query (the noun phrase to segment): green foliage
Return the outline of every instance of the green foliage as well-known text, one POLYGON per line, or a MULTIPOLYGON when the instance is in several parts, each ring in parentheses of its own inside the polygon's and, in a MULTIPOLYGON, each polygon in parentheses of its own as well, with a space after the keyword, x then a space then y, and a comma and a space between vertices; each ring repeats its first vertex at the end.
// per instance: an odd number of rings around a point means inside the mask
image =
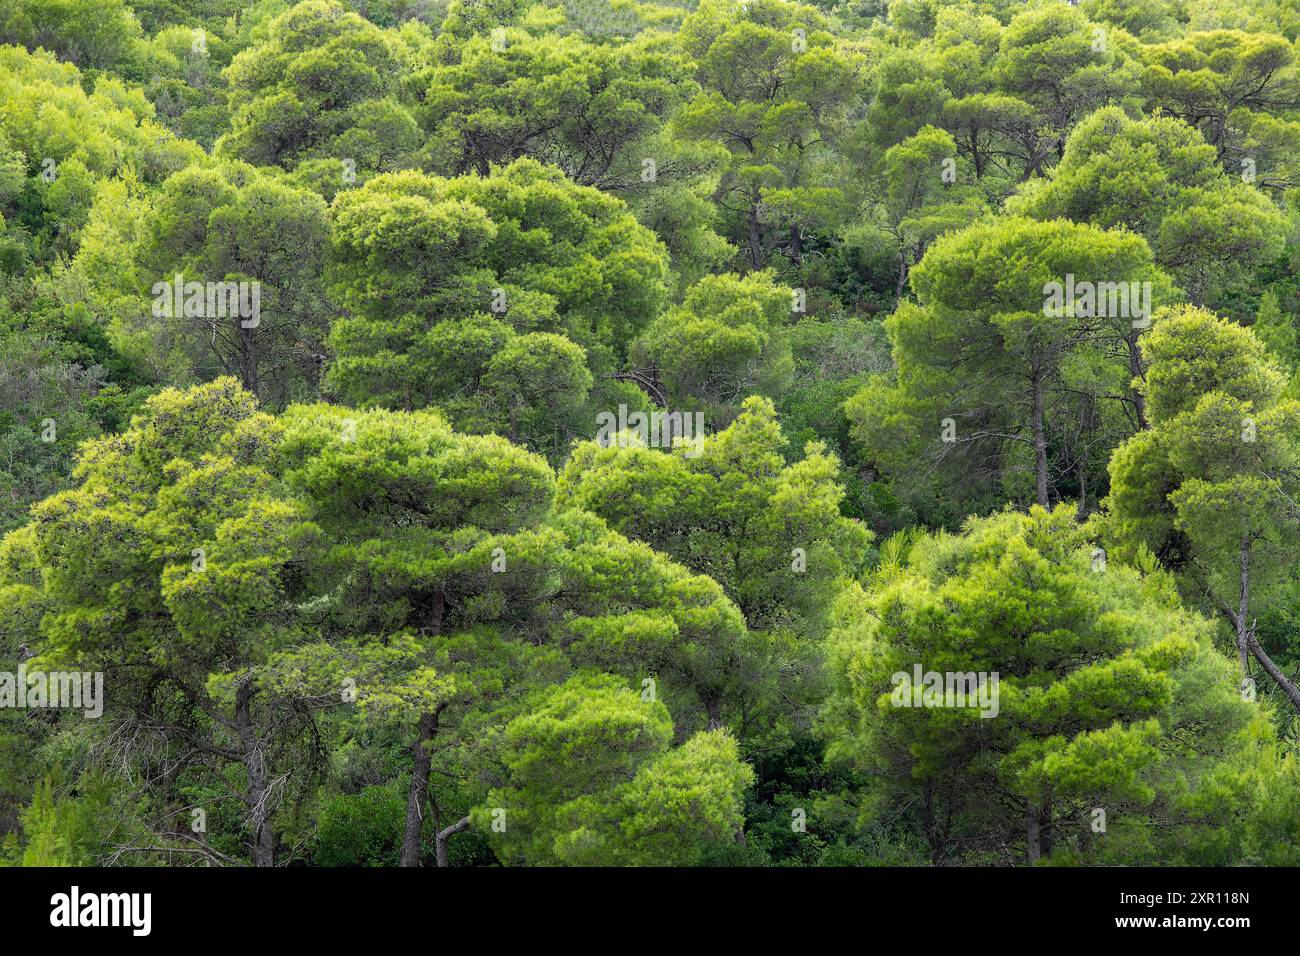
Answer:
POLYGON ((313 864, 323 866, 397 866, 400 860, 400 839, 405 811, 405 799, 394 786, 371 786, 354 795, 340 794, 327 799, 321 807, 316 835, 316 845, 312 855, 313 864))
POLYGON ((768 273, 760 272, 741 277, 731 274, 706 277, 687 291, 684 301, 657 318, 632 346, 637 363, 655 368, 663 383, 670 408, 700 410, 716 425, 725 425, 737 415, 742 397, 756 393, 775 397, 787 386, 793 369, 786 325, 794 304, 793 291, 776 284, 768 273))
POLYGON ((667 35, 648 34, 624 45, 597 45, 576 34, 559 37, 509 29, 498 40, 485 33, 474 36, 456 50, 454 62, 436 65, 413 80, 424 87, 419 110, 420 122, 432 135, 427 147, 436 167, 452 175, 475 171, 486 177, 492 165, 504 165, 524 155, 558 166, 577 183, 609 189, 641 179, 641 156, 627 152, 659 130, 670 113, 691 96, 690 64, 667 35))
POLYGON ((645 700, 610 678, 576 678, 548 691, 529 713, 506 724, 501 754, 512 785, 491 791, 487 808, 474 813, 480 825, 500 832, 498 852, 504 860, 529 864, 610 865, 681 865, 692 861, 702 847, 730 839, 740 825, 743 793, 754 772, 738 758, 736 743, 722 731, 702 732, 671 749, 672 722, 664 705, 645 700))
POLYGON ((1027 516, 1011 512, 968 522, 962 534, 925 536, 910 545, 906 559, 842 598, 830 662, 835 684, 822 718, 830 755, 872 774, 861 804, 863 824, 907 805, 935 863, 947 860, 957 846, 1007 861, 1007 854, 1025 855, 1033 863, 1056 847, 1080 860, 1118 856, 1116 844, 1134 838, 1158 841, 1142 850, 1184 852, 1187 806, 1219 769, 1223 754, 1261 731, 1255 706, 1241 700, 1231 663, 1213 648, 1209 623, 1182 609, 1167 575, 1144 576, 1115 562, 1099 564, 1065 506, 1050 513, 1034 507, 1027 516), (945 707, 943 685, 933 703, 913 704, 913 668, 926 672, 969 674, 999 675, 993 696, 945 707), (1105 810, 1106 831, 1093 828, 1095 807, 1105 810), (1174 830, 1147 837, 1152 823, 1174 830))
POLYGON ((419 129, 410 111, 394 95, 403 54, 393 37, 333 0, 304 0, 270 23, 264 40, 236 54, 224 72, 237 107, 231 114, 230 131, 216 143, 217 153, 258 165, 277 165, 290 169, 306 161, 332 159, 351 161, 351 174, 362 180, 369 174, 405 168, 419 145, 419 129))
POLYGON ((871 535, 857 523, 838 514, 843 491, 836 482, 838 464, 822 445, 809 444, 801 461, 787 462, 783 456, 785 442, 771 402, 751 397, 738 418, 726 430, 704 438, 698 447, 682 441, 670 452, 638 447, 631 441, 603 448, 591 442, 577 446, 562 476, 558 495, 563 506, 595 511, 617 529, 649 543, 718 581, 737 602, 751 625, 764 629, 795 627, 803 634, 816 633, 835 586, 863 566, 871 535), (791 549, 803 548, 807 566, 798 570, 791 549))
POLYGON ((756 396, 747 400, 740 416, 726 430, 693 443, 681 441, 669 452, 643 447, 632 433, 622 433, 607 447, 588 442, 576 446, 559 482, 558 499, 562 508, 592 510, 622 533, 647 542, 684 565, 717 581, 739 608, 752 633, 737 648, 736 670, 708 689, 703 701, 713 727, 729 722, 745 745, 786 741, 805 732, 820 689, 820 645, 835 594, 869 562, 870 531, 841 514, 842 490, 837 460, 819 443, 809 442, 802 460, 787 462, 783 455, 786 443, 770 403, 756 396))
POLYGON ((1132 120, 1116 107, 1106 107, 1083 119, 1070 134, 1063 157, 1047 179, 1035 180, 1007 204, 1011 209, 1040 219, 1066 218, 1111 229, 1122 227, 1142 235, 1150 243, 1157 264, 1168 270, 1194 303, 1219 307, 1262 266, 1281 252, 1283 219, 1273 202, 1241 177, 1230 177, 1220 165, 1219 154, 1194 128, 1174 117, 1132 120))
POLYGON ((0 42, 33 48, 41 47, 84 70, 108 70, 138 80, 142 71, 142 30, 130 7, 121 0, 56 0, 38 3, 27 0, 6 0, 0 7, 0 42))
POLYGON ((334 204, 332 291, 345 314, 333 327, 330 343, 337 356, 328 374, 331 386, 353 402, 403 408, 441 405, 457 424, 477 431, 498 430, 534 448, 559 455, 572 436, 584 433, 607 389, 592 390, 597 377, 607 376, 622 359, 627 343, 656 313, 666 294, 667 262, 662 247, 616 198, 568 182, 559 170, 524 158, 484 179, 473 175, 447 181, 412 172, 377 177, 364 187, 341 195, 334 204))
POLYGON ((1042 222, 1014 218, 988 220, 938 239, 910 275, 916 301, 903 302, 885 324, 893 344, 895 375, 874 378, 844 406, 863 456, 896 484, 906 484, 909 501, 933 523, 946 524, 1009 500, 1045 504, 1076 493, 1081 497, 1100 483, 1107 451, 1133 428, 1137 399, 1125 393, 1134 370, 1144 297, 1147 310, 1167 296, 1167 280, 1153 264, 1149 248, 1140 236, 1057 220, 1042 222), (1095 297, 1087 301, 1071 291, 1076 283, 1095 297), (1052 302, 1053 283, 1061 302, 1052 302))
POLYGON ((754 0, 738 10, 726 0, 704 0, 681 25, 681 43, 697 64, 696 78, 704 92, 679 111, 673 126, 683 138, 721 143, 727 155, 719 184, 719 203, 727 218, 727 239, 744 248, 747 264, 754 270, 776 265, 779 254, 797 266, 802 258, 805 232, 838 222, 847 193, 846 169, 834 146, 860 93, 860 57, 829 32, 826 19, 814 8, 786 0, 754 0))
POLYGON ((1116 545, 1128 554, 1145 547, 1179 572, 1188 601, 1204 602, 1232 626, 1242 666, 1249 674, 1249 651, 1296 707, 1300 707, 1300 691, 1275 669, 1268 652, 1288 649, 1285 634, 1262 634, 1257 641, 1252 609, 1286 597, 1279 593, 1295 566, 1295 475, 1300 456, 1296 402, 1281 397, 1283 379, 1252 332, 1198 309, 1183 309, 1162 317, 1144 346, 1150 365, 1145 385, 1154 426, 1117 449, 1111 464, 1112 479, 1106 526, 1116 545))
POLYGON ((26 177, 20 189, 16 177, 4 192, 6 231, 17 231, 32 243, 30 257, 39 261, 56 254, 68 255, 75 250, 98 189, 108 177, 125 176, 154 185, 204 155, 199 145, 174 138, 152 118, 153 108, 138 88, 131 88, 112 75, 103 75, 93 82, 93 92, 87 93, 80 72, 71 64, 61 64, 48 52, 29 53, 21 47, 0 47, 0 146, 26 177))
POLYGON ((47 778, 36 785, 31 802, 18 816, 25 840, 21 855, 14 863, 21 866, 42 867, 72 867, 93 865, 103 835, 97 824, 104 807, 103 792, 70 798, 57 796, 52 782, 47 778))
POLYGON ((237 163, 213 168, 190 167, 167 180, 140 225, 133 271, 120 277, 119 286, 125 295, 147 291, 151 318, 118 332, 127 350, 144 351, 177 347, 184 351, 190 376, 213 366, 238 377, 244 387, 276 408, 313 395, 330 311, 321 279, 330 235, 326 205, 318 196, 237 163), (185 291, 183 309, 175 308, 178 287, 187 291, 190 283, 257 283, 257 315, 231 308, 215 316, 209 306, 194 310, 185 291))
POLYGON ((1262 296, 1255 322, 1251 328, 1255 335, 1267 348, 1278 363, 1293 375, 1300 369, 1300 337, 1292 317, 1282 312, 1276 292, 1270 290, 1262 296))
POLYGON ((1151 104, 1158 104, 1171 114, 1197 126, 1221 155, 1241 149, 1243 133, 1256 114, 1292 109, 1300 99, 1300 79, 1297 75, 1293 45, 1284 37, 1272 34, 1225 29, 1193 33, 1144 49, 1143 91, 1151 104))

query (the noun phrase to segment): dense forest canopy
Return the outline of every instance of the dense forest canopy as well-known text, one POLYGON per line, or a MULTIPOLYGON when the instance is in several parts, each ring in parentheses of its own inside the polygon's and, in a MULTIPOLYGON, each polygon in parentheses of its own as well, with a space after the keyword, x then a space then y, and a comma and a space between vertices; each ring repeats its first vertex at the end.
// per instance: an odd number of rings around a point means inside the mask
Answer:
POLYGON ((1299 865, 1300 845, 1300 0, 0 0, 0 862, 9 865, 1299 865))

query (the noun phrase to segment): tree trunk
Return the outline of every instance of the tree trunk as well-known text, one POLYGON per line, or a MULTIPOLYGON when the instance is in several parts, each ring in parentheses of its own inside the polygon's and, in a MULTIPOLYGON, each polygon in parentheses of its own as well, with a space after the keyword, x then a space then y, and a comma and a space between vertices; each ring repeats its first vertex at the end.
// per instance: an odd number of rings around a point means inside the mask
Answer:
POLYGON ((944 856, 944 837, 940 834, 936 819, 934 803, 934 785, 926 786, 922 804, 922 818, 923 832, 929 848, 930 861, 932 866, 940 866, 944 856))
POLYGON ((1268 675, 1282 690, 1296 709, 1300 712, 1300 688, 1286 676, 1260 645, 1254 632, 1254 625, 1248 624, 1249 618, 1250 578, 1249 569, 1251 538, 1249 533, 1244 533, 1241 539, 1239 557, 1239 595, 1237 611, 1233 612, 1230 608, 1221 606, 1234 626, 1236 642, 1244 674, 1249 674, 1249 656, 1253 655, 1268 675))
MULTIPOLYGON (((1129 355, 1129 371, 1135 381, 1143 376, 1143 372, 1140 349, 1138 343, 1139 330, 1132 330, 1126 337, 1129 355)), ((1139 388, 1135 386, 1131 388, 1138 425, 1141 430, 1148 430, 1149 424, 1146 413, 1145 397, 1139 388)))
POLYGON ((721 707, 721 700, 719 695, 710 695, 703 700, 707 717, 707 730, 713 730, 718 729, 722 727, 721 707))
POLYGON ((442 869, 448 866, 447 846, 449 838, 453 835, 467 829, 470 823, 470 816, 465 816, 461 820, 436 833, 436 865, 442 869))
POLYGON ((1249 565, 1251 540, 1248 532, 1241 539, 1239 557, 1239 599, 1237 612, 1233 619, 1236 635, 1236 642, 1244 674, 1249 674, 1249 667, 1247 627, 1250 588, 1249 565))
POLYGON ((1044 856, 1050 853, 1052 848, 1051 833, 1052 819, 1051 801, 1049 797, 1041 806, 1030 805, 1027 810, 1026 820, 1027 824, 1027 853, 1029 865, 1034 865, 1044 856))
POLYGON ((749 227, 750 259, 752 268, 756 271, 761 269, 762 265, 761 244, 761 233, 758 209, 758 202, 756 199, 751 205, 749 215, 749 227))
POLYGON ((1036 487, 1038 504, 1045 508, 1050 507, 1048 488, 1047 445, 1045 434, 1045 392, 1042 372, 1036 367, 1032 373, 1032 421, 1035 455, 1035 467, 1036 487))
POLYGON ((1249 649, 1263 668, 1286 695, 1295 709, 1300 712, 1300 688, 1285 676, 1259 644, 1252 627, 1247 633, 1246 638, 1249 649))
POLYGON ((417 739, 412 747, 414 764, 411 777, 400 861, 401 867, 416 867, 420 865, 421 832, 424 808, 427 796, 431 761, 430 746, 437 732, 437 713, 422 714, 418 723, 417 739))
POLYGON ((236 695, 234 721, 242 747, 247 778, 245 801, 249 811, 252 832, 251 853, 253 865, 259 867, 270 867, 274 865, 274 850, 273 835, 269 819, 270 814, 267 770, 261 744, 252 725, 251 706, 253 691, 251 676, 239 684, 236 695))
POLYGON ((255 396, 259 396, 259 380, 257 366, 257 354, 255 338, 255 329, 251 327, 245 327, 241 324, 238 335, 239 351, 239 364, 241 383, 242 387, 255 396))
POLYGON ((445 592, 441 590, 433 594, 429 613, 424 626, 426 632, 433 635, 440 635, 446 608, 446 597, 445 592))
MULTIPOLYGON (((430 746, 438 730, 440 709, 421 715, 417 725, 416 739, 412 746, 413 766, 408 798, 400 862, 402 867, 416 867, 420 865, 421 836, 424 807, 427 801, 431 756, 430 746)), ((440 635, 446 607, 445 592, 438 591, 433 594, 421 631, 426 634, 440 635)))

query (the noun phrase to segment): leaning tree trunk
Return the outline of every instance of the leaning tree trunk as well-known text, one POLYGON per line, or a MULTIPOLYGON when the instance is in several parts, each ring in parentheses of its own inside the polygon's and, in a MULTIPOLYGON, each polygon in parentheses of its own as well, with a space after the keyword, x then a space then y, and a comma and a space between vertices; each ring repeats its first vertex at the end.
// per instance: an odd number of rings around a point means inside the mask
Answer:
POLYGON ((1234 627, 1236 643, 1244 674, 1249 675, 1249 660, 1252 655, 1269 676, 1283 692, 1296 710, 1300 712, 1300 688, 1284 674, 1259 643, 1255 633, 1255 627, 1249 620, 1251 536, 1247 532, 1241 539, 1239 557, 1239 590, 1238 605, 1235 611, 1223 604, 1219 605, 1234 627))
POLYGON ((1295 709, 1300 712, 1300 687, 1286 677, 1281 670, 1259 644, 1252 627, 1247 633, 1246 639, 1249 649, 1263 668, 1286 695, 1295 709))
POLYGON ((465 816, 457 822, 438 832, 435 837, 436 849, 436 865, 441 868, 449 866, 447 848, 449 838, 453 835, 467 829, 470 823, 470 816, 465 816))

